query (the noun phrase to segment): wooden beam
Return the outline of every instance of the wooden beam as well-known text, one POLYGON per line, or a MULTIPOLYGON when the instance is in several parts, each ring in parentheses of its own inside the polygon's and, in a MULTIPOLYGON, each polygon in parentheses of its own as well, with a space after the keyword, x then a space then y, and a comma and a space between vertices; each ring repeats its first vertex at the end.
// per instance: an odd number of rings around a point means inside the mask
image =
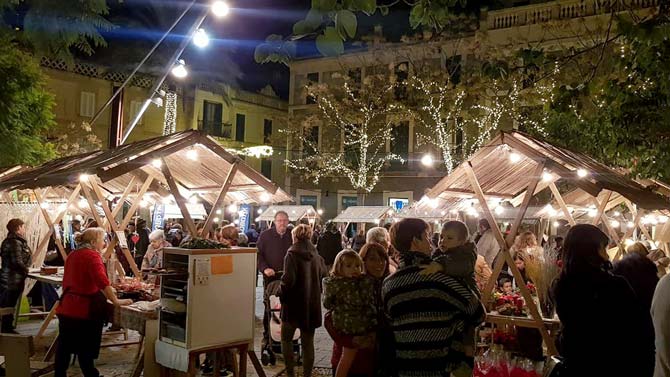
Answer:
MULTIPOLYGON (((637 216, 636 215, 637 210, 630 200, 625 200, 626 204, 630 211, 633 216, 637 216)), ((643 224, 639 226, 644 235, 646 236, 649 241, 652 241, 653 239, 651 235, 643 224)))
MULTIPOLYGON (((36 198, 37 203, 40 207, 40 209, 48 225, 51 229, 51 233, 53 233, 55 228, 54 224, 47 211, 42 206, 43 201, 42 196, 39 192, 39 190, 33 190, 36 198)), ((54 237, 55 242, 58 249, 64 261, 67 259, 67 255, 60 239, 60 237, 54 237)), ((46 195, 47 190, 44 190, 44 195, 46 195)))
POLYGON ((556 200, 563 211, 566 218, 571 226, 577 225, 576 224, 576 223, 566 204, 556 186, 553 182, 548 185, 549 186, 556 200))
POLYGON ((530 179, 522 202, 512 226, 509 234, 506 240, 506 246, 511 247, 514 241, 516 235, 529 206, 531 200, 536 189, 542 178, 546 161, 543 160, 539 162, 530 179))
MULTIPOLYGON (((455 188, 452 188, 441 191, 449 196, 454 197, 467 198, 471 198, 476 195, 473 191, 455 188)), ((494 197, 504 199, 513 199, 514 195, 502 193, 492 192, 485 192, 484 195, 486 197, 494 197)))
POLYGON ((223 203, 226 195, 232 183, 238 168, 238 163, 233 163, 230 170, 216 199, 213 204, 212 209, 206 219, 203 230, 203 235, 207 235, 212 224, 216 209, 220 207, 223 203))
MULTIPOLYGON (((112 217, 112 213, 109 208, 106 200, 95 177, 92 177, 89 181, 92 187, 94 192, 102 204, 103 211, 105 212, 105 216, 109 219, 109 224, 112 231, 114 235, 114 237, 118 237, 116 232, 121 232, 124 230, 118 228, 118 224, 116 222, 112 217)), ((124 255, 130 266, 133 273, 136 277, 141 278, 142 276, 137 266, 133 257, 128 249, 121 247, 122 251, 124 255)))
MULTIPOLYGON (((598 209, 597 208, 597 213, 595 217, 592 222, 592 225, 597 225, 600 221, 602 217, 604 223, 605 221, 603 217, 606 207, 612 195, 612 191, 610 190, 605 190, 605 197, 604 197, 602 202, 596 205, 598 209)), ((596 197, 592 197, 595 199, 595 203, 598 203, 598 199, 596 197)))
POLYGON ((115 219, 119 212, 123 207, 128 196, 132 191, 135 184, 136 178, 137 180, 136 176, 132 175, 130 180, 123 192, 112 211, 112 218, 115 219))
POLYGON ((176 182, 170 171, 165 159, 162 159, 162 163, 161 167, 164 177, 167 182, 171 192, 182 214, 185 223, 189 231, 193 237, 197 236, 196 228, 192 218, 191 217, 186 204, 186 200, 182 196, 180 192, 176 182))
POLYGON ((99 215, 95 207, 95 202, 86 184, 81 182, 82 191, 88 203, 94 219, 98 224, 98 226, 104 229, 108 230, 106 225, 107 225, 99 215))
MULTIPOLYGON (((516 285, 518 286, 534 321, 536 323, 544 341, 547 346, 548 352, 553 355, 558 354, 556 347, 553 340, 550 336, 544 324, 543 319, 531 295, 529 290, 524 283, 523 277, 513 261, 512 257, 506 249, 506 243, 498 226, 492 226, 492 229, 501 248, 503 256, 507 262, 515 280, 521 283, 516 285)), ((491 224, 496 224, 494 216, 489 207, 480 185, 478 181, 470 161, 463 165, 471 185, 476 194, 482 208, 485 216, 491 224)), ((490 292, 484 292, 484 295, 490 295, 490 292)), ((493 276, 491 278, 493 279, 498 278, 493 276)))
POLYGON ((635 216, 633 223, 634 223, 634 226, 627 229, 626 233, 624 234, 623 243, 627 239, 631 238, 633 234, 634 230, 634 229, 638 227, 642 217, 643 217, 644 211, 645 210, 640 209, 635 216))

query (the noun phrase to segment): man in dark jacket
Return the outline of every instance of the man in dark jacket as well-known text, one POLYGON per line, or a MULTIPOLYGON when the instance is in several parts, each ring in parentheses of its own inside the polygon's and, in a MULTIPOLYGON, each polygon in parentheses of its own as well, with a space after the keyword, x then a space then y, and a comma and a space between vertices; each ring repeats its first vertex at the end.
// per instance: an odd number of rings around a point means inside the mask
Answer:
POLYGON ((147 227, 146 220, 139 218, 136 223, 137 225, 136 227, 139 238, 135 246, 135 261, 137 266, 141 266, 143 258, 146 253, 150 243, 149 237, 150 231, 147 227))
POLYGON ((321 279, 326 275, 325 266, 322 258, 316 253, 316 249, 311 242, 312 231, 310 225, 300 224, 292 232, 295 242, 289 249, 284 260, 284 273, 281 280, 280 296, 282 305, 281 312, 282 326, 281 330, 282 338, 282 351, 286 364, 287 376, 294 377, 293 337, 296 329, 300 329, 302 350, 303 350, 303 376, 311 376, 314 360, 314 331, 322 325, 321 302, 321 279))
MULTIPOLYGON (((291 234, 288 230, 289 218, 287 213, 283 211, 279 211, 275 214, 274 221, 274 226, 262 232, 259 237, 257 242, 258 256, 258 269, 263 275, 264 287, 273 280, 277 279, 276 272, 283 270, 285 256, 292 244, 292 238, 291 234)), ((269 318, 266 311, 264 311, 263 323, 264 327, 263 346, 265 346, 269 333, 269 318)))
MULTIPOLYGON (((32 254, 25 238, 25 225, 23 221, 19 219, 12 219, 7 223, 7 228, 9 233, 6 239, 2 243, 0 247, 0 256, 2 260, 0 272, 0 307, 5 308, 14 308, 21 297, 31 261, 32 254)), ((2 320, 1 333, 16 333, 14 326, 14 314, 2 316, 2 320)))
POLYGON ((341 234, 337 229, 336 224, 331 222, 326 226, 326 230, 317 242, 317 249, 319 254, 324 260, 326 265, 330 268, 333 264, 336 256, 342 249, 342 238, 341 234))

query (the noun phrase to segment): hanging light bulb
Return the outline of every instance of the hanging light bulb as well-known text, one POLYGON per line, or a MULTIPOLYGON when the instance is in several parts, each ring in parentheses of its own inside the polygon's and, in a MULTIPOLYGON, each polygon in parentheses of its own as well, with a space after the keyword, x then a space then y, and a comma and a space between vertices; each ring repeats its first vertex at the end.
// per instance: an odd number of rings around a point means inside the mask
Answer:
POLYGON ((512 163, 518 163, 521 159, 521 155, 517 154, 519 153, 512 152, 511 154, 510 152, 509 158, 512 163))
POLYGON ((614 228, 618 228, 620 225, 619 221, 615 220, 612 220, 610 223, 610 225, 614 228))
POLYGON ((187 159, 195 161, 198 159, 198 154, 196 150, 195 149, 191 149, 186 152, 187 159))
POLYGON ((223 212, 222 211, 221 209, 217 209, 216 212, 217 215, 219 215, 223 212))
POLYGON ((321 215, 323 214, 323 209, 318 209, 317 212, 320 216, 321 215))
POLYGON ((258 213, 259 215, 263 213, 263 211, 260 207, 257 211, 257 215, 258 213))
POLYGON ((229 12, 229 6, 223 1, 215 1, 212 5, 211 9, 213 13, 216 17, 225 17, 229 12))
POLYGON ((635 226, 634 222, 630 221, 628 222, 627 223, 627 227, 630 228, 634 228, 635 226))
POLYGON ((559 228, 560 224, 558 221, 554 221, 553 224, 553 226, 557 228, 558 226, 559 228))
POLYGON ((588 172, 584 169, 578 169, 577 172, 578 177, 581 178, 585 178, 588 174, 588 172))
POLYGON ((614 217, 620 217, 621 215, 622 214, 618 211, 616 211, 613 213, 614 217))
POLYGON ((217 217, 216 217, 212 220, 216 223, 218 223, 220 219, 217 217))
POLYGON ((502 215, 504 211, 504 207, 503 207, 499 205, 497 206, 496 206, 494 210, 495 214, 500 215, 502 215))
POLYGON ((228 209, 229 213, 234 213, 238 211, 238 207, 235 203, 228 205, 228 209))
POLYGON ((544 171, 542 175, 542 180, 545 182, 549 182, 553 179, 553 175, 550 173, 546 171, 544 171))
POLYGON ((204 29, 200 28, 195 33, 193 37, 193 41, 196 46, 202 48, 204 48, 208 46, 209 42, 210 42, 209 37, 204 29))
POLYGON ((80 182, 87 182, 89 179, 89 175, 87 174, 81 174, 79 177, 80 182))
POLYGON ((261 203, 262 202, 267 202, 271 199, 270 195, 266 192, 263 192, 260 196, 261 203))
POLYGON ((176 77, 179 78, 183 78, 187 76, 188 72, 186 68, 184 60, 179 59, 172 69, 171 73, 176 77))
POLYGON ((162 165, 162 161, 159 159, 154 159, 151 164, 155 167, 155 168, 160 169, 162 165))

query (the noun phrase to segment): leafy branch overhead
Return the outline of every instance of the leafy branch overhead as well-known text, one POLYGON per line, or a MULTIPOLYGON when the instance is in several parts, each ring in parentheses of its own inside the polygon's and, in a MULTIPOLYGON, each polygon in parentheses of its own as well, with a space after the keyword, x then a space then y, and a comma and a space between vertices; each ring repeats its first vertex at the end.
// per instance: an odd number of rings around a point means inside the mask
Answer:
POLYGON ((452 10, 457 6, 466 7, 466 0, 397 0, 388 5, 380 0, 312 0, 311 7, 304 19, 297 21, 293 26, 292 35, 285 37, 275 34, 268 36, 265 42, 258 45, 255 51, 255 61, 261 63, 276 62, 286 64, 296 55, 296 41, 313 37, 317 49, 323 56, 337 56, 344 52, 346 42, 355 38, 358 32, 358 22, 357 15, 363 15, 370 16, 378 11, 383 15, 387 15, 393 6, 403 4, 412 6, 409 18, 412 28, 417 29, 423 27, 440 31, 453 20, 452 10))

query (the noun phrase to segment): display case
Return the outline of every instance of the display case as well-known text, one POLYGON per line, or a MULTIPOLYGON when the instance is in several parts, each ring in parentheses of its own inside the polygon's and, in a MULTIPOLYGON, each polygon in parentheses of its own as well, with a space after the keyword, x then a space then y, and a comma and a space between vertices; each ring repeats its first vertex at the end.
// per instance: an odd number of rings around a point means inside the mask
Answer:
POLYGON ((200 249, 165 248, 161 273, 161 286, 160 290, 161 306, 159 317, 159 341, 188 350, 246 341, 253 342, 255 318, 256 255, 258 251, 254 248, 200 249))

